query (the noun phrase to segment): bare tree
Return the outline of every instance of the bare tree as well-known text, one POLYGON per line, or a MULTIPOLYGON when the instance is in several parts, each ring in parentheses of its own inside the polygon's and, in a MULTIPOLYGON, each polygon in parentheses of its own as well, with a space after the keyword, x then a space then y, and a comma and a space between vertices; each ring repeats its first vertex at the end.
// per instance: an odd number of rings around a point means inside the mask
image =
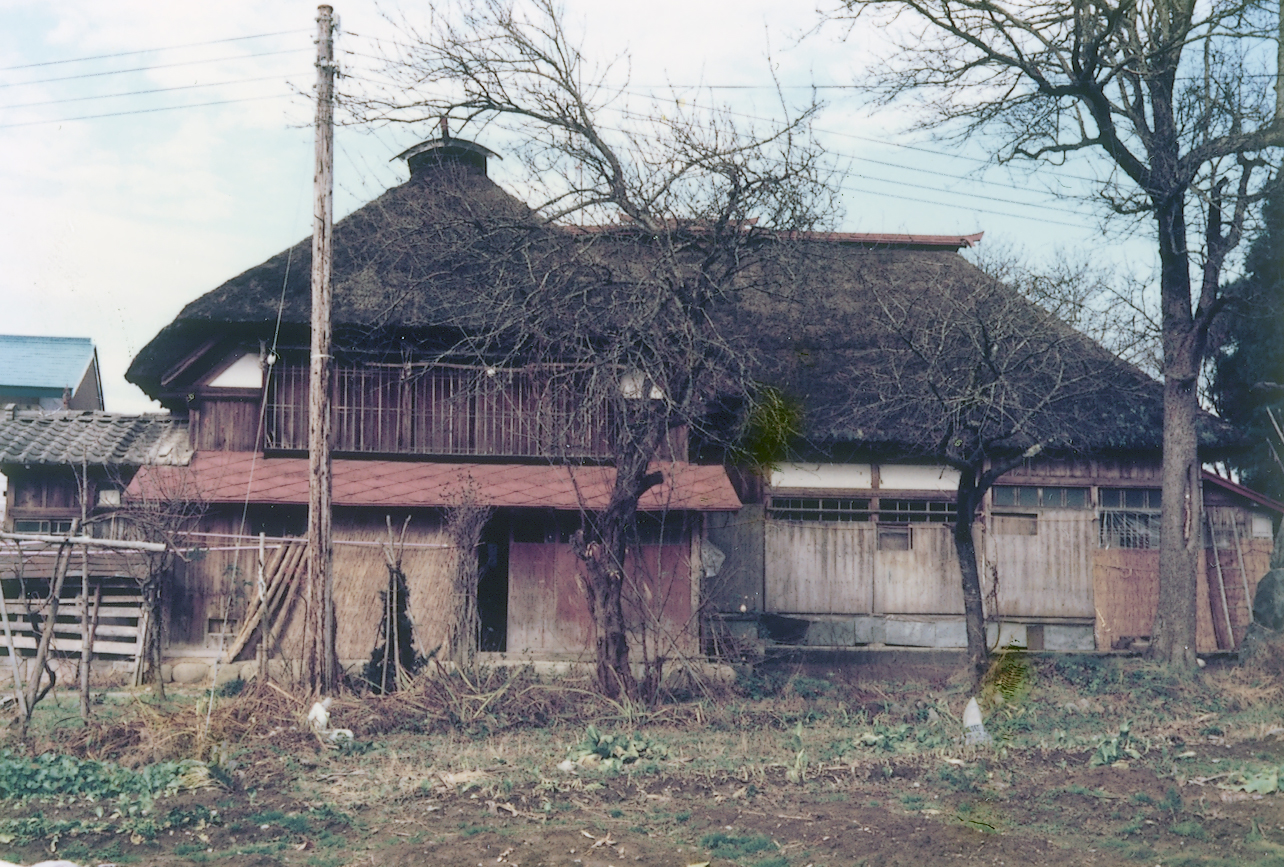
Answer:
POLYGON ((967 258, 992 277, 1009 286, 1065 323, 1123 359, 1158 379, 1162 370, 1162 334, 1153 285, 1148 277, 1128 272, 1113 263, 1102 261, 1087 250, 1057 249, 1038 263, 1015 246, 987 243, 968 253, 967 258))
POLYGON ((623 62, 593 68, 567 33, 554 0, 536 0, 519 8, 501 0, 480 0, 453 19, 437 18, 425 33, 403 22, 403 40, 391 52, 383 77, 393 83, 385 91, 350 94, 346 100, 362 121, 418 123, 450 117, 464 130, 483 123, 513 133, 531 188, 543 196, 536 217, 546 231, 538 242, 557 251, 541 259, 528 243, 489 260, 512 263, 500 280, 478 281, 477 291, 486 293, 487 324, 472 323, 469 350, 490 363, 526 371, 552 393, 575 395, 576 409, 563 415, 565 429, 546 440, 550 457, 580 458, 588 441, 604 443, 615 476, 606 503, 583 501, 583 527, 574 540, 587 574, 586 598, 595 632, 598 685, 606 694, 636 696, 624 603, 626 553, 642 496, 665 480, 660 459, 686 459, 687 438, 716 406, 748 396, 753 387, 749 359, 722 336, 711 311, 744 286, 786 278, 790 232, 815 226, 831 212, 822 155, 808 135, 814 105, 775 125, 740 128, 727 112, 694 112, 674 101, 661 110, 629 111, 626 81, 611 82, 623 62))
POLYGON ((886 440, 901 452, 941 461, 959 472, 953 540, 960 566, 970 668, 977 679, 985 672, 988 663, 982 590, 973 527, 987 491, 1006 473, 1044 451, 1064 454, 1090 451, 1102 428, 1104 398, 1138 406, 1148 378, 997 280, 962 264, 942 263, 935 271, 924 261, 912 280, 898 280, 895 271, 866 267, 861 282, 866 284, 864 362, 845 372, 852 391, 861 397, 852 403, 850 426, 859 425, 872 441, 886 440))
POLYGON ((1059 165, 1078 153, 1104 162, 1108 174, 1097 192, 1114 213, 1151 218, 1159 261, 1165 395, 1160 599, 1153 654, 1187 671, 1195 667, 1196 562, 1203 552, 1198 522, 1201 496, 1197 430, 1198 383, 1211 323, 1225 303, 1219 284, 1223 265, 1239 241, 1244 220, 1258 195, 1271 158, 1284 143, 1284 87, 1270 75, 1269 48, 1284 58, 1283 25, 1275 8, 1247 0, 1220 0, 1199 4, 1183 0, 1084 0, 1013 3, 1002 0, 845 0, 837 17, 909 24, 883 79, 886 97, 923 96, 928 113, 922 125, 968 135, 987 131, 1000 137, 999 160, 1026 158, 1059 165))
MULTIPOLYGON (((180 467, 174 473, 150 475, 145 484, 133 487, 130 495, 117 510, 105 517, 114 520, 114 535, 123 540, 152 543, 153 550, 140 551, 141 565, 133 572, 142 595, 142 616, 139 624, 141 649, 135 675, 137 680, 150 667, 157 695, 164 699, 164 680, 162 676, 163 606, 162 601, 167 583, 193 546, 190 537, 206 510, 206 504, 193 477, 180 467)), ((120 490, 129 486, 118 480, 120 490)))

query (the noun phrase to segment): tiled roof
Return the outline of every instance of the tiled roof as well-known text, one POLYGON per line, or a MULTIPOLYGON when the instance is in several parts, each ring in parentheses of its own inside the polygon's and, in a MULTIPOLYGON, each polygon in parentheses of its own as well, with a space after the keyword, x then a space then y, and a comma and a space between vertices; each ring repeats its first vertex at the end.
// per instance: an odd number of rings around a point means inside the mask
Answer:
POLYGON ((77 389, 94 357, 94 345, 89 338, 0 335, 0 386, 45 389, 55 396, 61 396, 63 389, 77 389))
MULTIPOLYGON (((581 496, 587 509, 605 508, 615 473, 612 468, 516 464, 440 463, 377 460, 334 460, 332 498, 335 506, 428 507, 448 506, 469 498, 483 505, 578 509, 581 496)), ((198 452, 187 468, 145 467, 132 481, 126 496, 146 496, 157 490, 168 490, 178 482, 205 502, 301 504, 308 502, 308 461, 303 458, 269 458, 249 452, 198 452)), ((648 511, 668 510, 733 511, 741 506, 723 467, 685 464, 659 464, 665 482, 645 494, 639 508, 648 511)))
POLYGON ((140 466, 145 464, 184 465, 191 457, 186 422, 163 415, 126 415, 96 411, 63 411, 52 413, 18 412, 12 416, 0 415, 0 464, 43 465, 78 464, 140 466))

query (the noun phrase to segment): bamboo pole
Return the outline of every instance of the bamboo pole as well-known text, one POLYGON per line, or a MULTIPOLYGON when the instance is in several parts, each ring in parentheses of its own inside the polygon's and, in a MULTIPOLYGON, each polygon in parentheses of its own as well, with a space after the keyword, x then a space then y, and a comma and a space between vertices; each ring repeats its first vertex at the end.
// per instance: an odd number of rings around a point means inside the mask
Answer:
MULTIPOLYGON (((82 571, 81 582, 81 598, 84 606, 81 613, 82 643, 79 678, 80 709, 82 720, 88 720, 90 713, 89 687, 91 662, 89 632, 90 615, 88 602, 90 581, 88 546, 80 546, 82 571)), ((82 526, 87 522, 87 505, 88 493, 87 460, 82 455, 82 471, 80 477, 80 501, 82 526)))
POLYGON ((1238 529, 1238 520, 1236 519, 1233 524, 1234 530, 1234 538, 1238 565, 1241 577, 1244 593, 1245 602, 1248 613, 1248 618, 1250 623, 1254 620, 1253 608, 1253 601, 1250 597, 1250 592, 1242 551, 1242 546, 1240 540, 1240 535, 1238 529))
POLYGON ((0 623, 2 623, 13 677, 16 697, 23 719, 27 718, 27 710, 24 691, 22 687, 15 646, 11 629, 2 585, 0 585, 0 623))
POLYGON ((1230 649, 1234 648, 1236 643, 1229 608, 1225 587, 1224 575, 1220 560, 1220 554, 1217 546, 1215 530, 1210 513, 1205 510, 1205 517, 1208 525, 1210 537, 1218 579, 1220 595, 1230 641, 1230 649))
MULTIPOLYGON (((287 542, 275 549, 270 562, 267 566, 265 573, 267 582, 270 584, 279 568, 289 546, 287 542)), ((248 603, 244 616, 245 622, 248 622, 261 605, 262 599, 256 594, 248 603)), ((244 622, 240 630, 244 632, 244 622)))
MULTIPOLYGON (((256 584, 260 604, 265 604, 267 589, 265 574, 266 564, 266 538, 265 533, 261 531, 259 537, 258 555, 256 565, 257 569, 256 584)), ((266 668, 266 624, 261 617, 260 622, 260 638, 257 656, 259 672, 266 668)))
POLYGON ((279 597, 281 587, 295 570, 303 550, 302 546, 286 544, 282 548, 280 556, 274 559, 274 568, 267 582, 267 593, 262 602, 254 606, 239 630, 236 638, 226 651, 225 660, 229 662, 236 657, 250 640, 254 630, 265 617, 269 616, 274 600, 279 597))
POLYGON ((304 582, 304 578, 308 573, 308 566, 306 562, 307 552, 305 547, 299 546, 299 558, 293 570, 295 574, 294 580, 289 581, 284 597, 276 615, 270 619, 268 635, 268 655, 270 660, 271 650, 277 639, 277 621, 288 613, 300 585, 304 582))
POLYGON ((132 685, 137 687, 142 685, 142 674, 145 663, 145 652, 147 644, 147 633, 150 626, 150 609, 144 604, 139 618, 137 643, 135 657, 135 662, 132 680, 132 685))
POLYGON ((96 633, 99 623, 101 608, 102 587, 100 586, 95 589, 93 608, 93 614, 90 622, 88 648, 89 653, 92 655, 94 645, 96 638, 96 633))
POLYGON ((42 542, 48 544, 56 544, 87 545, 98 548, 106 548, 157 553, 164 553, 167 549, 165 544, 78 536, 62 536, 43 534, 0 532, 0 540, 42 542))

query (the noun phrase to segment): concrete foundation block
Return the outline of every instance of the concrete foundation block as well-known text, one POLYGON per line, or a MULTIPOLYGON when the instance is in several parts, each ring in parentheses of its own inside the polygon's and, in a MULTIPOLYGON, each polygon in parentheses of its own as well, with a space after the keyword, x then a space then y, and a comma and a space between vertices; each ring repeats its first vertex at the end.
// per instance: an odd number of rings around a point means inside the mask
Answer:
POLYGON ((1050 625, 1044 625, 1044 649, 1054 651, 1089 652, 1096 649, 1093 627, 1086 625, 1050 625))
POLYGON ((819 646, 837 646, 841 647, 852 646, 857 644, 854 625, 850 620, 821 620, 811 622, 808 628, 805 640, 806 645, 819 646))
POLYGON ((966 628, 962 619, 933 621, 889 620, 883 623, 885 633, 884 644, 899 646, 945 648, 966 647, 966 628))
POLYGON ((965 648, 967 644, 966 624, 964 620, 939 621, 935 623, 936 631, 936 643, 930 646, 940 648, 965 648))
POLYGON ((1026 624, 1004 623, 988 623, 986 627, 986 641, 988 646, 997 650, 1002 650, 1006 648, 1028 648, 1028 642, 1026 624))

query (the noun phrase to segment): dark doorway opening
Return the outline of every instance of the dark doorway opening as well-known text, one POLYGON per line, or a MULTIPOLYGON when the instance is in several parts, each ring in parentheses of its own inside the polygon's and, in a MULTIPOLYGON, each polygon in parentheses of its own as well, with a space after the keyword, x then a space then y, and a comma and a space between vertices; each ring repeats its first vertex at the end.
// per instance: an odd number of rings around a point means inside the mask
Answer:
POLYGON ((479 563, 478 568, 477 605, 479 628, 479 650, 483 652, 504 652, 507 648, 507 632, 510 522, 505 514, 497 513, 487 524, 482 534, 478 550, 479 563))

